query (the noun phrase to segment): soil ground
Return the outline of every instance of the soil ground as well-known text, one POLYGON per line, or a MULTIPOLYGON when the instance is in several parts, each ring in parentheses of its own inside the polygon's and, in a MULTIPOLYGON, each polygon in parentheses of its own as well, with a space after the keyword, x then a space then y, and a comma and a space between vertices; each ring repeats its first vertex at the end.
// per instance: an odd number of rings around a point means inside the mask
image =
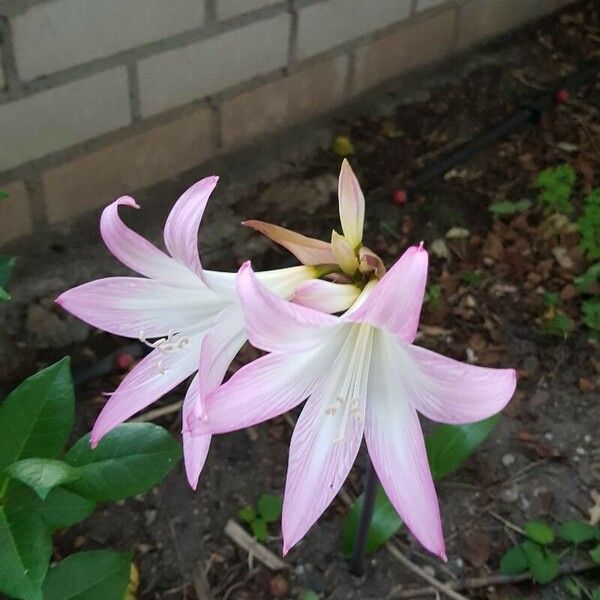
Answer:
MULTIPOLYGON (((593 492, 600 489, 600 356, 598 340, 580 321, 580 296, 574 292, 573 279, 587 268, 575 235, 558 225, 551 230, 535 200, 530 210, 510 217, 495 217, 487 210, 492 201, 536 199, 535 176, 543 169, 568 161, 579 174, 573 199, 577 213, 586 192, 600 185, 600 84, 591 78, 566 102, 545 115, 538 127, 525 127, 414 194, 405 205, 391 200, 428 161, 506 115, 547 87, 550 81, 580 68, 583 60, 600 56, 600 5, 590 2, 573 6, 479 51, 441 77, 439 72, 407 94, 405 85, 381 89, 376 100, 327 124, 327 143, 288 163, 276 174, 230 193, 235 199, 210 210, 201 234, 204 261, 212 268, 235 269, 241 258, 250 257, 258 268, 292 265, 287 256, 262 239, 246 235, 232 243, 235 222, 248 217, 269 220, 326 240, 337 223, 336 180, 340 159, 331 149, 331 135, 347 135, 356 149, 351 160, 367 196, 367 243, 390 264, 407 245, 422 240, 432 249, 430 284, 439 286, 425 306, 419 343, 454 358, 488 366, 512 366, 519 370, 518 392, 486 443, 462 468, 438 485, 449 560, 445 565, 423 553, 409 535, 400 532, 396 541, 408 557, 444 581, 496 573, 501 555, 520 537, 512 530, 535 518, 552 522, 589 518, 593 492), (550 316, 542 292, 556 292, 560 297, 559 311, 573 320, 574 330, 566 337, 541 333, 550 316)), ((282 493, 291 427, 283 417, 249 430, 215 438, 197 493, 188 489, 181 467, 149 494, 121 503, 105 505, 89 519, 55 537, 56 560, 76 550, 102 548, 133 549, 141 577, 140 599, 196 598, 194 568, 204 571, 214 600, 254 600, 301 597, 308 590, 330 600, 393 598, 423 583, 383 549, 370 557, 364 578, 351 577, 339 550, 339 532, 347 507, 337 499, 303 541, 285 559, 290 569, 276 575, 248 557, 224 534, 224 526, 244 504, 254 504, 262 492, 282 493)), ((6 313, 2 381, 13 382, 67 352, 73 356, 76 371, 88 380, 79 386, 77 435, 89 430, 104 400, 100 392, 113 389, 123 375, 116 367, 94 376, 99 360, 127 343, 76 323, 51 305, 54 294, 77 282, 121 272, 97 243, 69 242, 67 236, 24 260, 30 271, 15 282, 16 305, 6 313)), ((567 598, 560 582, 541 587, 530 584, 490 587, 462 592, 469 598, 567 598)), ((364 449, 344 488, 352 496, 360 493, 365 461, 364 449)), ((150 193, 174 198, 189 182, 189 176, 150 193)), ((154 235, 167 204, 161 202, 147 227, 154 235)), ((158 420, 177 434, 181 427, 175 412, 158 420)), ((282 544, 276 526, 267 546, 278 555, 282 544)), ((164 406, 182 398, 181 388, 159 402, 164 406)), ((594 575, 580 576, 581 583, 592 588, 594 575)))

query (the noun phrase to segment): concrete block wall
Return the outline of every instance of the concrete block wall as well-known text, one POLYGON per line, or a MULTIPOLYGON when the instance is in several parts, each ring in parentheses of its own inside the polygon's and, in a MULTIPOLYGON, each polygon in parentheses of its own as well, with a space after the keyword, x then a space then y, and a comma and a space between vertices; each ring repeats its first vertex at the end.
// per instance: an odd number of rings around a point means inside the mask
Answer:
POLYGON ((443 60, 450 55, 559 8, 566 0, 0 0, 0 187, 10 192, 10 199, 0 203, 0 245, 27 234, 43 231, 108 203, 117 195, 134 192, 186 171, 219 154, 329 110, 373 86, 427 64, 443 60))

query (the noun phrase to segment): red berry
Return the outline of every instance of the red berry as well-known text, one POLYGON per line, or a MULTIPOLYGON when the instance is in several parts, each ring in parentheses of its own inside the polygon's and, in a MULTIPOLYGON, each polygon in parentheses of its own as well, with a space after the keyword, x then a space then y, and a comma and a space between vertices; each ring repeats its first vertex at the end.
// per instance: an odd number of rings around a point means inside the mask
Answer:
POLYGON ((129 369, 133 365, 135 358, 129 353, 120 351, 116 354, 115 361, 116 366, 119 370, 124 371, 129 369))
POLYGON ((556 92, 555 97, 555 102, 559 104, 567 103, 570 99, 570 94, 568 90, 566 89, 561 89, 556 92))
POLYGON ((396 190, 393 194, 393 195, 392 199, 394 203, 398 205, 402 205, 406 203, 407 201, 407 194, 405 190, 396 190))

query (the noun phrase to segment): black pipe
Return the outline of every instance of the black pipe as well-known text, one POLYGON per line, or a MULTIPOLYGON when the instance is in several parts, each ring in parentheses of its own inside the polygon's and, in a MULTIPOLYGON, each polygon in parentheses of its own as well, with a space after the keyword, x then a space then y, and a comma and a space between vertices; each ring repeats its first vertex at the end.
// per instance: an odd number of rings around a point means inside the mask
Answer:
POLYGON ((477 154, 487 147, 530 124, 538 124, 544 112, 556 105, 567 101, 569 94, 587 81, 591 76, 597 76, 600 72, 600 60, 586 61, 581 69, 554 82, 549 86, 552 91, 545 92, 539 95, 530 102, 526 103, 502 120, 476 135, 472 139, 445 153, 434 160, 413 178, 405 191, 407 195, 424 186, 477 154))

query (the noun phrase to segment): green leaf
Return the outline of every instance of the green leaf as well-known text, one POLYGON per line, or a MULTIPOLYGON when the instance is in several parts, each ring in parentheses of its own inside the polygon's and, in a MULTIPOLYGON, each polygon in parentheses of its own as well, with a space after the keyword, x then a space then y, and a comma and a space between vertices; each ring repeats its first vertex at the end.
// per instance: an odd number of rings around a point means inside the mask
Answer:
POLYGON ((521 545, 526 556, 531 574, 534 581, 540 584, 548 583, 558 576, 559 572, 559 559, 557 555, 544 549, 538 545, 530 541, 526 541, 521 545))
POLYGON ((239 519, 243 522, 249 523, 253 521, 256 517, 256 513, 253 507, 249 505, 243 507, 238 511, 238 515, 239 519))
POLYGON ((96 501, 115 501, 143 493, 161 481, 174 467, 181 456, 180 446, 165 429, 150 423, 128 423, 118 427, 106 435, 99 443, 95 449, 91 449, 89 434, 81 438, 67 453, 64 458, 67 463, 79 468, 80 478, 70 483, 66 487, 77 494, 96 501))
POLYGON ((12 477, 31 487, 38 495, 42 499, 46 498, 50 490, 64 483, 76 480, 79 476, 78 470, 65 462, 54 459, 31 458, 15 462, 5 470, 12 477))
POLYGON ((581 237, 581 241, 580 245, 589 260, 596 260, 600 258, 600 188, 596 188, 590 192, 584 201, 584 211, 577 224, 581 237))
POLYGON ((517 545, 516 547, 510 549, 502 556, 500 564, 500 572, 505 575, 518 575, 528 570, 529 566, 528 560, 522 547, 517 545))
POLYGON ((280 496, 269 494, 264 494, 259 497, 257 504, 257 511, 264 520, 266 522, 276 521, 280 517, 282 510, 282 500, 280 496))
POLYGON ((9 197, 9 193, 7 191, 0 189, 0 201, 7 199, 9 197))
POLYGON ((74 554, 68 557, 49 570, 43 587, 44 595, 44 600, 123 600, 129 582, 132 557, 131 553, 121 553, 104 550, 97 550, 74 554))
POLYGON ((58 529, 70 527, 83 520, 93 512, 96 506, 94 501, 82 497, 68 490, 59 487, 54 489, 50 492, 40 508, 43 517, 51 529, 58 529))
POLYGON ((16 263, 16 258, 12 256, 0 255, 0 287, 7 287, 11 277, 14 267, 16 263))
POLYGON ((532 204, 531 200, 527 199, 523 199, 515 202, 509 201, 501 201, 493 203, 488 207, 489 211, 496 215, 510 215, 528 210, 532 204))
POLYGON ((552 543, 556 537, 554 531, 547 523, 540 521, 531 521, 525 524, 525 532, 529 539, 537 543, 544 545, 552 543))
MULTIPOLYGON (((498 418, 494 416, 482 421, 465 425, 439 425, 425 439, 429 462, 432 473, 434 479, 440 479, 456 469, 477 449, 490 433, 498 418)), ((397 532, 402 525, 401 520, 385 494, 382 487, 378 485, 374 511, 366 543, 366 552, 371 553, 380 547, 397 532)), ((352 506, 345 520, 342 531, 342 552, 346 558, 350 558, 365 495, 361 495, 352 506)))
POLYGON ((571 198, 572 189, 576 179, 576 173, 569 164, 562 164, 552 168, 546 169, 539 174, 536 181, 537 185, 542 189, 537 199, 546 206, 547 212, 559 212, 567 215, 572 213, 573 209, 571 198))
POLYGON ((267 539, 268 534, 267 525, 265 521, 261 518, 257 518, 250 523, 250 526, 253 532, 254 536, 258 541, 265 542, 267 539))
MULTIPOLYGON (((0 591, 10 596, 27 600, 42 600, 41 586, 47 571, 52 549, 51 538, 47 527, 40 515, 29 510, 29 502, 18 502, 10 503, 6 502, 0 509, 0 591)), ((25 492, 36 498, 27 488, 20 486, 25 492)), ((17 493, 17 486, 11 485, 11 492, 17 493)))
POLYGON ((591 330, 600 332, 600 296, 583 301, 581 305, 582 320, 591 330))
POLYGON ((599 586, 592 591, 592 600, 600 600, 600 586, 599 586))
POLYGON ((581 275, 574 278, 574 282, 578 292, 585 292, 591 286, 595 283, 600 281, 600 262, 592 265, 581 275))
POLYGON ((558 532, 559 537, 566 541, 574 544, 578 544, 596 539, 600 539, 600 529, 581 521, 570 521, 559 525, 558 532))
POLYGON ((312 590, 306 590, 302 596, 302 600, 319 600, 319 596, 312 590))
POLYGON ((573 579, 568 577, 563 580, 563 586, 566 591, 570 595, 575 598, 581 598, 581 588, 577 582, 573 579))
POLYGON ((493 416, 482 421, 465 425, 439 425, 425 439, 430 468, 434 479, 439 479, 449 474, 457 468, 477 449, 490 433, 497 421, 498 416, 493 416))
POLYGON ((572 319, 565 315, 557 312, 552 319, 543 322, 540 329, 543 334, 556 336, 565 337, 573 330, 574 326, 572 319))
POLYGON ((66 357, 60 361, 28 378, 8 396, 0 406, 0 490, 0 498, 5 491, 7 478, 3 471, 12 463, 19 460, 36 457, 43 458, 56 458, 62 450, 72 427, 74 416, 74 393, 70 370, 70 359, 66 357))
POLYGON ((0 255, 0 301, 7 301, 11 299, 10 295, 5 289, 8 285, 16 260, 13 256, 0 255))
MULTIPOLYGON (((366 547, 366 554, 371 553, 378 549, 396 533, 402 525, 402 521, 387 497, 381 485, 377 486, 373 515, 367 536, 366 547)), ((364 494, 361 494, 353 504, 344 522, 341 535, 341 546, 343 555, 347 560, 351 557, 357 530, 364 503, 364 494)))
POLYGON ((589 551, 589 554, 591 558, 595 563, 600 564, 600 544, 593 549, 589 551))

